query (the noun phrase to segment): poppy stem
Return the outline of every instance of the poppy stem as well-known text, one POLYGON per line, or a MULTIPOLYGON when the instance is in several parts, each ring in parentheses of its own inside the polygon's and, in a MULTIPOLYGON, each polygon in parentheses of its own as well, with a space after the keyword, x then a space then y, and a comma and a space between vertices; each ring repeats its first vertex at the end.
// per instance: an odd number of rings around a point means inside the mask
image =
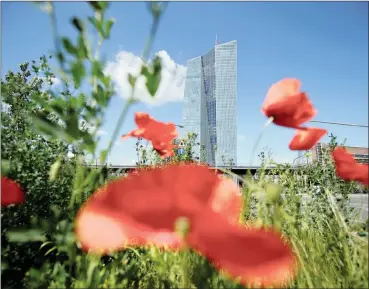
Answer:
MULTIPOLYGON (((270 117, 269 117, 267 121, 264 125, 262 130, 259 135, 253 147, 250 162, 250 167, 251 167, 252 163, 254 159, 254 155, 261 139, 264 133, 266 128, 274 121, 274 117, 272 116, 270 117)), ((244 178, 244 183, 247 184, 246 180, 247 180, 248 177, 252 177, 251 170, 252 169, 249 168, 244 178)), ((242 206, 241 217, 243 219, 244 219, 245 211, 246 206, 242 206)))
POLYGON ((188 256, 189 250, 187 244, 185 244, 184 247, 182 254, 182 263, 181 261, 182 269, 182 284, 181 288, 190 288, 189 285, 190 287, 188 264, 187 259, 188 261, 188 256))
MULTIPOLYGON (((104 163, 107 158, 112 147, 115 142, 117 137, 118 137, 119 131, 124 120, 132 103, 136 102, 135 101, 134 98, 134 94, 136 86, 135 83, 132 88, 131 96, 126 102, 124 107, 118 120, 106 153, 102 157, 102 163, 104 163)), ((156 11, 156 14, 154 15, 154 19, 153 23, 151 27, 150 34, 142 54, 142 58, 145 64, 150 54, 153 42, 155 38, 160 19, 161 19, 162 12, 163 12, 167 5, 168 4, 163 4, 164 8, 161 9, 163 10, 156 11)))
MULTIPOLYGON (((264 125, 263 128, 260 133, 253 147, 250 162, 250 167, 251 167, 252 164, 254 159, 254 155, 264 133, 266 128, 273 122, 274 118, 275 117, 270 117, 264 125)), ((247 176, 251 176, 251 168, 250 168, 249 168, 247 172, 247 176)))
POLYGON ((253 161, 254 155, 258 146, 263 135, 267 127, 274 121, 274 117, 273 116, 269 118, 268 118, 267 122, 264 124, 263 128, 260 133, 255 143, 253 148, 251 157, 250 162, 250 166, 251 166, 253 161))
POLYGON ((189 220, 185 217, 181 217, 176 220, 174 228, 176 233, 179 235, 182 241, 183 247, 181 254, 182 254, 181 258, 182 278, 182 284, 181 288, 189 288, 190 283, 189 278, 189 266, 187 260, 188 260, 189 248, 187 241, 187 237, 189 232, 190 226, 189 220))

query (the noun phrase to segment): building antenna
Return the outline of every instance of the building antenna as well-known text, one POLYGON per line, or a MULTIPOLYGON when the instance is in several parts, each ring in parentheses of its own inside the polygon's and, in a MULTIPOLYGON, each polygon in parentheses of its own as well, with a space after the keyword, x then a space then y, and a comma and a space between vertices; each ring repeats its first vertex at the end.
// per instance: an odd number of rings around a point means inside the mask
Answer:
POLYGON ((218 43, 218 33, 216 33, 215 43, 215 47, 218 43))

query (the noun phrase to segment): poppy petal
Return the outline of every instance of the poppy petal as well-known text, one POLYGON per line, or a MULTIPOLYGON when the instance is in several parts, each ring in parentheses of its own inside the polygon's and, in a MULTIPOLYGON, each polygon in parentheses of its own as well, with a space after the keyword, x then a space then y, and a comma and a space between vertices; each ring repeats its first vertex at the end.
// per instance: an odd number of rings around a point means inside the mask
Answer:
POLYGON ((300 91, 300 82, 295 79, 285 79, 273 85, 268 92, 262 107, 262 113, 268 117, 273 117, 273 122, 278 125, 293 128, 297 128, 314 117, 317 113, 317 111, 312 104, 306 93, 300 91))
POLYGON ((356 162, 353 156, 348 152, 347 152, 345 148, 341 147, 337 147, 333 150, 332 154, 334 159, 337 164, 340 164, 344 165, 348 164, 352 165, 356 163, 356 162))
POLYGON ((283 101, 284 96, 289 96, 298 94, 300 91, 301 86, 301 82, 298 80, 294 78, 285 78, 272 85, 268 91, 267 94, 266 98, 264 102, 264 105, 268 106, 274 103, 277 103, 283 101))
POLYGON ((239 217, 243 202, 241 194, 239 189, 236 183, 232 180, 228 178, 224 179, 222 179, 214 191, 212 198, 211 203, 212 210, 221 214, 229 219, 231 223, 238 223, 239 217))
POLYGON ((332 154, 336 167, 336 175, 346 181, 358 181, 367 186, 369 185, 368 164, 360 164, 356 162, 352 155, 348 152, 342 147, 337 147, 333 150, 332 154))
POLYGON ((369 166, 366 164, 358 164, 358 170, 360 173, 360 174, 357 179, 357 181, 361 182, 363 184, 368 187, 369 185, 369 166))
POLYGON ((138 127, 143 127, 148 125, 152 120, 152 119, 148 113, 141 112, 137 112, 136 114, 135 112, 135 123, 136 123, 138 127))
POLYGON ((171 165, 143 170, 139 170, 134 174, 130 174, 124 178, 113 181, 103 188, 94 193, 81 209, 76 219, 76 233, 78 240, 82 243, 82 247, 94 251, 103 252, 120 249, 129 244, 134 245, 152 243, 157 245, 178 248, 180 244, 174 232, 174 225, 178 218, 183 217, 193 218, 206 208, 211 208, 210 202, 212 195, 220 180, 208 167, 187 164, 185 165, 171 165), (101 233, 94 233, 100 230, 94 225, 98 223, 107 228, 118 228, 116 237, 106 233, 107 238, 101 233))
POLYGON ((180 238, 171 232, 153 232, 147 227, 130 219, 127 215, 117 213, 101 206, 97 204, 86 204, 80 211, 76 219, 76 225, 75 229, 77 238, 85 251, 90 251, 94 253, 101 254, 123 249, 127 246, 143 246, 151 242, 158 246, 168 246, 172 248, 179 248, 181 244, 180 238))
POLYGON ((120 137, 124 140, 130 137, 144 138, 147 140, 151 141, 154 148, 163 158, 174 155, 173 147, 172 143, 173 139, 177 137, 178 133, 176 130, 176 126, 172 123, 166 123, 160 122, 152 118, 148 113, 139 112, 135 114, 135 121, 138 128, 120 137))
POLYGON ((3 207, 8 206, 14 204, 19 204, 24 202, 25 201, 25 197, 24 193, 20 187, 16 182, 12 180, 2 176, 1 179, 1 206, 3 207))
POLYGON ((296 133, 291 141, 289 145, 290 150, 309 150, 318 143, 318 142, 327 132, 327 130, 318 128, 301 128, 296 131, 296 133))
POLYGON ((239 279, 242 284, 257 286, 279 286, 284 285, 293 278, 296 272, 296 258, 291 248, 283 241, 281 236, 276 232, 269 230, 263 229, 241 228, 233 226, 224 218, 215 212, 206 211, 203 215, 199 216, 193 224, 194 228, 188 239, 192 247, 207 257, 218 269, 222 269, 226 272, 234 277, 239 279))

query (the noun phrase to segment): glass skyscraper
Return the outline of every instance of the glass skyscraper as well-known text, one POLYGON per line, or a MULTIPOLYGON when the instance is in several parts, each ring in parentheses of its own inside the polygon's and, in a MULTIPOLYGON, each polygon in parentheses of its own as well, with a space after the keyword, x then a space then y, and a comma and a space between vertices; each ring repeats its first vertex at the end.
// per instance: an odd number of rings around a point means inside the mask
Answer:
MULTIPOLYGON (((191 59, 187 61, 187 72, 184 95, 183 120, 183 129, 182 133, 185 135, 190 132, 195 132, 198 136, 197 142, 206 149, 204 151, 208 164, 215 166, 229 165, 237 163, 237 135, 236 112, 237 90, 237 41, 231 41, 229 42, 216 45, 209 52, 202 56, 191 59)), ((200 146, 196 146, 196 153, 201 157, 200 150, 200 146)))

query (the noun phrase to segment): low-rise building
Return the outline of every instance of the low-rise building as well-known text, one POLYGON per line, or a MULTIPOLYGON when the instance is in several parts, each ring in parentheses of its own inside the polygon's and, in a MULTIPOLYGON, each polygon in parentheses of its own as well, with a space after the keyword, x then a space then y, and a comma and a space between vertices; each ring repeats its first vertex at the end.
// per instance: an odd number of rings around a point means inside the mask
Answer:
MULTIPOLYGON (((348 152, 352 154, 356 161, 360 163, 364 163, 368 164, 369 162, 369 149, 364 147, 348 146, 344 146, 344 147, 348 152)), ((319 143, 311 150, 312 156, 312 160, 315 161, 322 162, 322 156, 324 148, 328 146, 328 144, 323 143, 319 143)))

